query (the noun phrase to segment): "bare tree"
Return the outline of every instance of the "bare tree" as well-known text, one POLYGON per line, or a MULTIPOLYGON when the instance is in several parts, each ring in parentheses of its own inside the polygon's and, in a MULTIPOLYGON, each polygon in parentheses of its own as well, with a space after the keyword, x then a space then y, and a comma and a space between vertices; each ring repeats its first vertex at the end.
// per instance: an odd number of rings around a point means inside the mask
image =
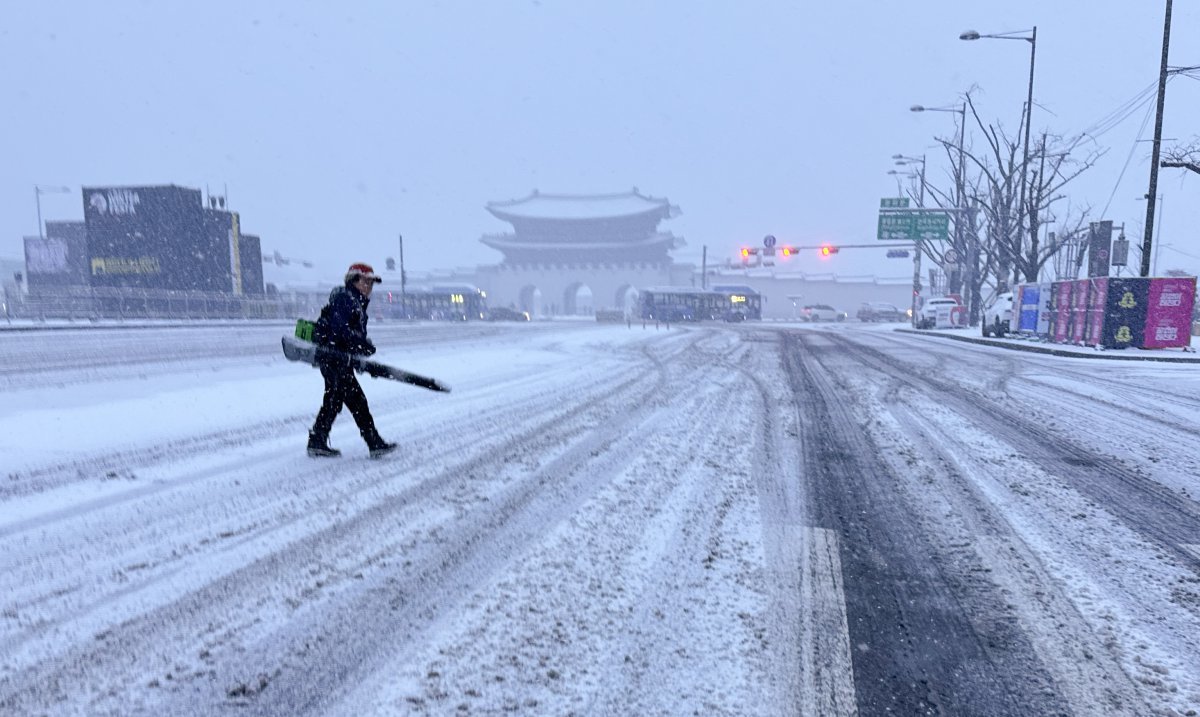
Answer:
POLYGON ((1163 155, 1161 162, 1162 167, 1184 168, 1200 174, 1200 137, 1190 145, 1174 148, 1163 155))
MULTIPOLYGON (((1063 191, 1066 185, 1095 164, 1103 152, 1081 137, 1066 139, 1057 135, 1043 134, 1039 150, 1030 153, 1030 167, 1024 167, 1023 147, 1018 136, 1007 134, 1000 123, 985 123, 969 93, 965 101, 985 141, 983 150, 964 149, 965 160, 977 176, 980 190, 975 202, 982 214, 986 238, 979 243, 985 270, 993 268, 998 290, 1007 286, 1009 275, 1015 281, 1036 281, 1043 267, 1063 245, 1059 242, 1044 245, 1040 238, 1040 228, 1055 221, 1054 207, 1065 198, 1063 191), (1020 204, 1021 181, 1025 181, 1025 204, 1020 204)), ((1075 220, 1081 225, 1086 220, 1086 211, 1075 220)))
MULTIPOLYGON (((1026 210, 1029 233, 1014 250, 1016 258, 1016 276, 1022 276, 1027 283, 1037 281, 1042 269, 1059 249, 1061 245, 1041 245, 1039 238, 1039 228, 1054 221, 1053 207, 1066 197, 1060 192, 1069 182, 1094 165, 1104 152, 1095 148, 1081 152, 1082 137, 1068 142, 1056 137, 1056 148, 1047 148, 1048 135, 1043 134, 1037 165, 1029 173, 1027 195, 1028 204, 1026 210), (1083 159, 1074 159, 1079 154, 1083 155, 1083 159)), ((1077 219, 1076 229, 1083 225, 1089 212, 1086 208, 1077 219)))

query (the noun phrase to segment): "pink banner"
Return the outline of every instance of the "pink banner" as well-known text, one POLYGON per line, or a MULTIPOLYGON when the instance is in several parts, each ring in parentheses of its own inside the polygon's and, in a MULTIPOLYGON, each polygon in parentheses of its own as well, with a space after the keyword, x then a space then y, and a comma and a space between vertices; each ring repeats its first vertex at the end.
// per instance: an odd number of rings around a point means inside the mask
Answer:
POLYGON ((1189 346, 1191 338, 1191 329, 1196 289, 1196 277, 1176 278, 1151 278, 1149 289, 1149 300, 1143 344, 1143 348, 1173 348, 1189 346))
POLYGON ((1054 283, 1055 295, 1055 315, 1052 336, 1053 340, 1059 343, 1065 343, 1069 336, 1069 321, 1071 309, 1071 296, 1074 281, 1062 281, 1054 283))
POLYGON ((1083 342, 1085 335, 1090 283, 1090 279, 1082 279, 1073 281, 1072 298, 1070 342, 1078 344, 1083 342))
POLYGON ((1089 293, 1086 303, 1086 323, 1084 340, 1087 345, 1096 346, 1102 342, 1104 323, 1106 314, 1105 309, 1107 301, 1108 280, 1105 276, 1089 279, 1089 293))

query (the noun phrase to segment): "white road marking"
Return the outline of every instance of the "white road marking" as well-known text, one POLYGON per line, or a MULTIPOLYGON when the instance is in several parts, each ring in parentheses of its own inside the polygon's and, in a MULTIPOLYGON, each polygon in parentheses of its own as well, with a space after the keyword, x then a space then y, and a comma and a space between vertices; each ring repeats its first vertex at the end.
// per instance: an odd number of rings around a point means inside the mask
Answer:
POLYGON ((801 552, 801 612, 804 622, 801 659, 804 676, 804 687, 801 691, 801 715, 858 715, 842 572, 839 555, 837 534, 832 529, 808 528, 804 530, 807 548, 801 552))

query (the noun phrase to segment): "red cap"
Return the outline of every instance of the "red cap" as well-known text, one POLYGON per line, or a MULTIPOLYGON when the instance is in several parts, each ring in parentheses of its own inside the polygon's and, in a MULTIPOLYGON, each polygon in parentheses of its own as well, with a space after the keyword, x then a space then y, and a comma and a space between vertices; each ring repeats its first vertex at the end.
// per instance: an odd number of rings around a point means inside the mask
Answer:
POLYGON ((355 263, 350 266, 346 274, 345 280, 347 283, 355 281, 360 277, 364 278, 375 283, 382 283, 382 278, 376 275, 373 269, 369 264, 363 263, 355 263))

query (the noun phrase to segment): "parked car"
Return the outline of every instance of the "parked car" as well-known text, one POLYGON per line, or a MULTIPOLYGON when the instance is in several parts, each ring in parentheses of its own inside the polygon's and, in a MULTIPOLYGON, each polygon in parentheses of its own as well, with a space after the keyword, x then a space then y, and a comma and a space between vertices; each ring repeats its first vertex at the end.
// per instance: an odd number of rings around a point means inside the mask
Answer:
POLYGON ((1004 337, 1009 329, 1013 311, 1013 291, 1002 293, 993 298, 984 308, 981 317, 981 328, 982 336, 986 337, 991 336, 1004 337))
POLYGON ((495 307, 488 310, 488 320, 493 321, 529 321, 531 316, 526 312, 504 307, 495 307))
POLYGON ((808 322, 829 321, 843 321, 848 315, 843 312, 839 312, 831 306, 823 304, 805 305, 802 310, 801 317, 808 322))
MULTIPOLYGON (((959 300, 952 296, 945 296, 928 299, 919 309, 915 328, 921 329, 929 329, 937 327, 939 310, 952 309, 956 307, 962 308, 959 300)), ((953 318, 953 312, 950 317, 953 318)))
POLYGON ((856 315, 859 320, 865 322, 896 322, 905 320, 907 314, 893 304, 878 302, 868 302, 861 305, 856 315))

